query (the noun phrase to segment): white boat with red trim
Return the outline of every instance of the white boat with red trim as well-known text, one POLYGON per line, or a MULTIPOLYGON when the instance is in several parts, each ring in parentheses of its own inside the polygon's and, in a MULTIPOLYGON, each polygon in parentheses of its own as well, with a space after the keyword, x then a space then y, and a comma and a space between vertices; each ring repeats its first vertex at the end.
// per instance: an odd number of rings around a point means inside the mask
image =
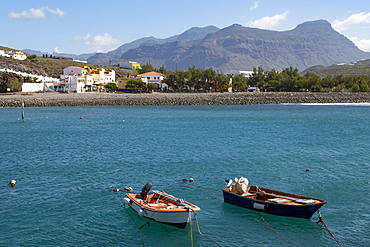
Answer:
POLYGON ((185 228, 187 224, 191 219, 191 217, 195 217, 197 211, 201 210, 199 207, 182 199, 173 196, 162 191, 153 190, 154 193, 149 195, 148 194, 152 187, 152 183, 148 182, 143 188, 140 194, 128 193, 124 199, 125 204, 129 205, 132 209, 136 211, 139 215, 161 223, 172 225, 181 228, 185 228))

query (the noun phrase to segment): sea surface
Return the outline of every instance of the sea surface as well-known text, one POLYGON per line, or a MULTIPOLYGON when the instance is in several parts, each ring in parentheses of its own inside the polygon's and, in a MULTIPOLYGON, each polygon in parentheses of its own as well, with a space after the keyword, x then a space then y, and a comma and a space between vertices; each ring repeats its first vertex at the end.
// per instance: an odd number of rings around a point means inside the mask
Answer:
POLYGON ((21 108, 0 108, 0 246, 275 246, 339 246, 335 239, 343 246, 370 246, 370 104, 348 104, 314 105, 181 106, 113 106, 25 108, 25 120, 21 120, 21 108), (225 187, 225 180, 242 176, 248 178, 250 183, 258 186, 326 200, 328 203, 321 208, 323 219, 333 237, 321 223, 317 224, 319 218, 316 213, 310 220, 277 216, 259 213, 224 203, 221 190, 225 187), (149 181, 153 182, 153 189, 162 190, 200 206, 197 216, 184 230, 151 221, 139 216, 131 209, 123 205, 124 187, 131 187, 138 192, 149 181), (18 182, 13 189, 9 184, 12 178, 18 182), (194 178, 194 183, 184 182, 182 178, 194 178), (113 188, 120 188, 121 192, 112 192, 113 188))

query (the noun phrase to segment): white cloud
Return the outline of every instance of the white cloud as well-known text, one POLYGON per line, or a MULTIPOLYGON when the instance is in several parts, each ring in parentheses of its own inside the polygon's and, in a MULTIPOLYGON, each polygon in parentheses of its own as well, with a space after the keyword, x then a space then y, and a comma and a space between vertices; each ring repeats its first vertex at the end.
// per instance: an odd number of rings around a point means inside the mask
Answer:
POLYGON ((54 50, 55 53, 66 53, 63 51, 59 50, 59 48, 57 47, 55 47, 54 50))
POLYGON ((58 8, 54 10, 47 7, 46 6, 46 10, 50 12, 52 14, 58 15, 59 17, 63 17, 65 14, 66 13, 58 8))
POLYGON ((52 14, 60 16, 58 17, 63 17, 65 13, 61 10, 59 8, 55 9, 51 9, 48 7, 42 7, 40 8, 32 8, 28 10, 25 10, 19 13, 15 13, 14 11, 11 11, 8 16, 9 18, 16 19, 45 19, 47 16, 47 12, 51 13, 52 14))
POLYGON ((362 39, 360 39, 356 37, 352 37, 350 38, 349 38, 359 49, 367 52, 370 52, 370 40, 362 39))
POLYGON ((32 9, 21 11, 23 12, 17 13, 16 13, 12 11, 8 16, 13 19, 42 19, 46 18, 46 16, 43 10, 39 9, 31 8, 32 9))
POLYGON ((250 6, 250 11, 252 11, 258 8, 258 6, 259 2, 257 0, 256 3, 255 1, 251 7, 250 6))
POLYGON ((338 20, 338 19, 333 21, 332 23, 332 27, 339 32, 349 29, 351 25, 366 24, 370 24, 370 13, 361 12, 361 13, 354 14, 342 21, 338 20))
POLYGON ((97 35, 93 37, 91 37, 91 34, 88 34, 84 36, 80 35, 76 36, 74 39, 74 40, 78 40, 83 42, 85 45, 90 46, 89 51, 92 52, 102 52, 104 51, 102 47, 106 46, 110 46, 120 44, 121 42, 113 37, 107 33, 102 34, 104 35, 97 35))
POLYGON ((247 26, 252 27, 254 27, 262 29, 270 29, 279 25, 281 21, 282 21, 286 19, 289 12, 289 11, 284 12, 284 13, 272 16, 267 16, 257 20, 247 22, 247 26))
POLYGON ((75 37, 74 36, 74 40, 76 40, 83 41, 86 45, 86 41, 87 43, 91 35, 89 34, 88 34, 84 36, 79 35, 75 37))

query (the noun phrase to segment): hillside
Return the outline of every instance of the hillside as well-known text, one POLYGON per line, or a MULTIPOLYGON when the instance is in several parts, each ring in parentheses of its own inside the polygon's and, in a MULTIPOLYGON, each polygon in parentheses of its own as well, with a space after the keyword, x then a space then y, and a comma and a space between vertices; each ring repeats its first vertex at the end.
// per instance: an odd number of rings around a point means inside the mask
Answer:
MULTIPOLYGON (((108 64, 107 61, 109 61, 113 64, 118 64, 121 60, 122 54, 130 50, 131 49, 135 49, 139 47, 144 44, 164 44, 172 42, 186 42, 194 40, 198 40, 204 38, 207 34, 215 32, 221 30, 214 26, 208 26, 202 28, 194 27, 178 35, 175 35, 168 38, 161 39, 153 37, 145 37, 122 45, 116 49, 105 54, 100 53, 92 56, 86 60, 90 63, 103 64, 108 64)), ((145 64, 145 62, 142 63, 145 64)))
MULTIPOLYGON (((56 78, 60 78, 60 75, 63 74, 63 69, 70 66, 81 66, 79 67, 87 66, 95 68, 99 68, 103 67, 106 69, 114 69, 116 72, 116 78, 121 77, 127 77, 127 75, 132 75, 134 72, 130 70, 122 69, 112 66, 108 66, 76 62, 72 60, 66 59, 44 58, 40 57, 36 57, 32 58, 32 56, 25 60, 21 61, 6 57, 0 56, 0 69, 10 69, 27 73, 52 77, 56 78)), ((10 80, 18 84, 13 88, 21 87, 21 83, 25 82, 26 78, 19 79, 19 78, 15 73, 0 72, 0 92, 5 92, 7 89, 7 85, 10 80)))
POLYGON ((302 71, 301 75, 307 72, 311 72, 316 74, 322 77, 330 75, 339 75, 350 76, 365 75, 370 76, 370 59, 366 60, 361 60, 353 62, 334 65, 328 66, 314 66, 302 71))
POLYGON ((36 74, 38 75, 42 75, 59 78, 62 73, 63 75, 63 69, 70 66, 81 66, 79 67, 87 66, 97 68, 103 67, 107 69, 114 69, 116 72, 116 76, 118 77, 133 73, 131 70, 127 70, 112 66, 106 66, 94 64, 84 63, 78 62, 71 60, 67 59, 63 59, 45 58, 39 57, 32 59, 27 59, 23 61, 15 60, 14 59, 0 56, 0 68, 7 68, 19 71, 36 74))
POLYGON ((212 67, 225 73, 237 73, 241 70, 251 70, 255 67, 261 66, 268 71, 272 69, 279 70, 289 67, 297 68, 301 71, 307 68, 318 65, 329 66, 333 64, 346 63, 357 60, 370 58, 370 53, 359 50, 349 39, 334 30, 329 22, 322 20, 301 23, 294 29, 282 32, 250 28, 235 24, 222 29, 218 29, 214 27, 201 29, 199 35, 194 35, 198 29, 191 29, 180 35, 171 37, 167 39, 157 39, 153 37, 143 38, 122 46, 110 52, 97 54, 87 60, 97 64, 107 64, 109 60, 113 65, 122 60, 129 60, 136 61, 142 64, 149 62, 155 67, 165 66, 167 70, 181 69, 185 70, 193 65, 198 68, 207 68, 212 67))
POLYGON ((30 49, 23 49, 22 51, 28 54, 35 55, 41 57, 44 55, 50 56, 51 55, 57 57, 67 58, 76 60, 85 61, 90 57, 96 54, 97 53, 89 53, 77 55, 76 54, 60 53, 53 52, 53 53, 44 52, 30 49))
POLYGON ((209 34, 202 39, 194 41, 182 42, 174 42, 162 44, 148 43, 143 44, 139 47, 123 53, 120 59, 125 60, 132 60, 142 63, 149 62, 156 67, 164 65, 169 70, 173 70, 177 68, 185 70, 189 67, 194 66, 200 68, 205 68, 212 67, 225 73, 234 73, 240 70, 251 70, 255 67, 261 66, 265 69, 269 70, 273 69, 280 70, 291 66, 300 70, 316 65, 322 65, 326 66, 341 63, 345 63, 362 59, 370 58, 370 54, 359 50, 349 39, 335 31, 327 21, 323 20, 302 23, 292 30, 281 32, 244 27, 236 24, 209 34))

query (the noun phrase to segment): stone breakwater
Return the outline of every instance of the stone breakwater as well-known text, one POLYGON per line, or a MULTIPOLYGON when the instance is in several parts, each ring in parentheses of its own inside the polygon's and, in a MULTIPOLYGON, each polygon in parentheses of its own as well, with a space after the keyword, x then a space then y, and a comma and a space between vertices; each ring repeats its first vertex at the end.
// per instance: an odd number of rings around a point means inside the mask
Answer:
POLYGON ((82 94, 73 93, 69 94, 65 93, 37 93, 25 95, 18 94, 16 95, 0 95, 0 107, 20 107, 23 101, 26 107, 40 107, 63 106, 93 106, 116 105, 127 105, 131 106, 138 105, 239 105, 262 104, 278 104, 291 103, 295 104, 306 103, 370 103, 370 93, 351 93, 347 92, 313 93, 301 93, 275 92, 249 93, 163 93, 141 94, 100 93, 80 93, 82 94))

